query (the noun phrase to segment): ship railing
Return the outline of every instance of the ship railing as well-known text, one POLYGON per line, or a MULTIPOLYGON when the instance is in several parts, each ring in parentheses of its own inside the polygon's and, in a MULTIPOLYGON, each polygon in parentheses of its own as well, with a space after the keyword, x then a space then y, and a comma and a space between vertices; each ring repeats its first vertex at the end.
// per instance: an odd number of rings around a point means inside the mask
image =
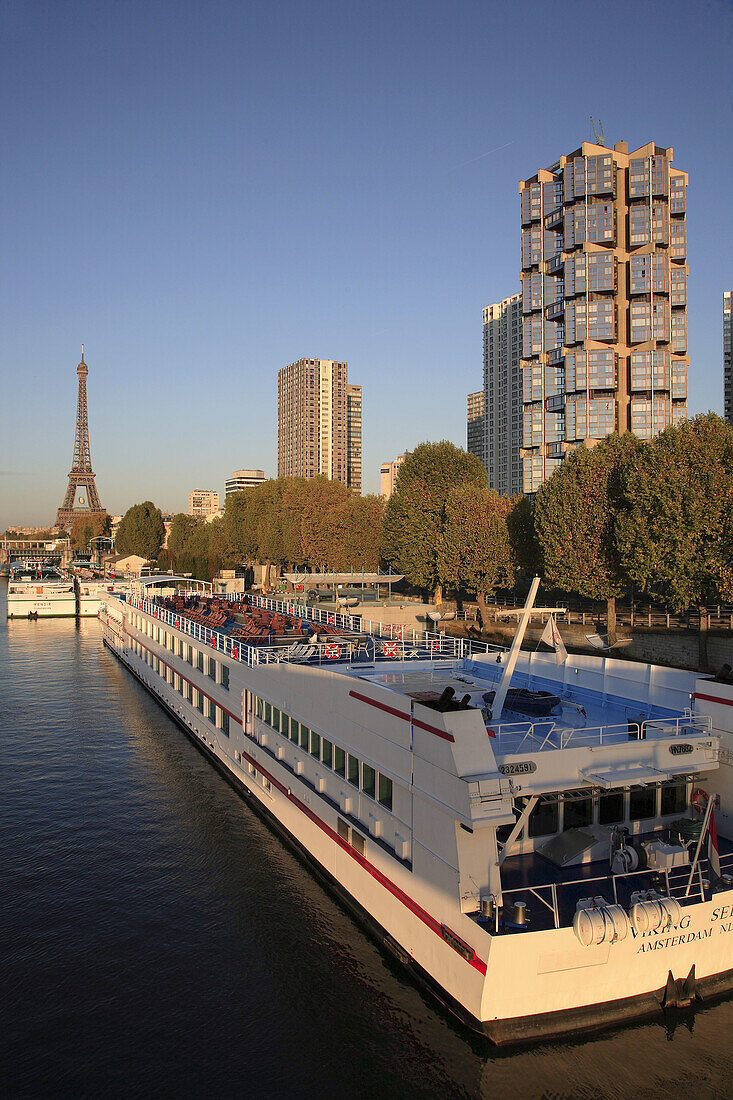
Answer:
MULTIPOLYGON (((315 607, 303 602, 292 600, 274 598, 247 593, 246 597, 250 606, 282 614, 286 614, 306 621, 319 623, 359 633, 362 629, 361 616, 352 616, 315 607)), ((233 593, 227 593, 217 598, 233 601, 243 598, 241 594, 233 593)))
POLYGON ((258 663, 268 663, 286 661, 330 664, 337 661, 360 663, 373 663, 377 661, 396 662, 408 660, 448 661, 452 664, 470 654, 469 646, 484 643, 470 643, 466 640, 425 632, 413 633, 413 637, 390 639, 365 635, 352 639, 336 637, 324 642, 310 642, 311 654, 302 652, 310 646, 307 641, 289 646, 258 646, 258 663))
MULTIPOLYGON (((129 594, 125 602, 130 606, 149 615, 161 623, 175 628, 189 635, 195 640, 231 658, 250 665, 288 660, 302 662, 306 659, 299 648, 308 644, 306 640, 287 646, 266 646, 249 644, 246 638, 235 638, 188 618, 184 611, 174 611, 160 606, 157 602, 129 594)), ((474 653, 499 652, 502 648, 474 641, 426 631, 420 632, 411 631, 408 638, 394 638, 374 637, 374 659, 391 661, 410 660, 460 660, 474 653)), ((336 660, 365 662, 365 636, 353 639, 337 638, 321 643, 313 642, 309 663, 332 663, 336 660)))
MULTIPOLYGON (((457 638, 411 627, 405 624, 368 620, 360 615, 349 615, 336 611, 327 610, 301 601, 262 596, 246 592, 246 598, 251 606, 299 618, 305 621, 328 625, 356 633, 364 632, 379 638, 409 643, 416 647, 425 636, 445 638, 448 643, 457 642, 455 653, 459 651, 464 655, 472 653, 505 652, 506 647, 464 639, 457 638)), ((234 602, 242 598, 242 593, 217 593, 217 599, 234 602)), ((455 612, 456 619, 465 619, 469 617, 463 612, 455 612)))
POLYGON ((616 744, 637 740, 658 740, 676 737, 697 737, 709 735, 712 731, 712 719, 708 716, 692 716, 689 712, 677 718, 654 718, 638 722, 631 720, 622 723, 568 728, 551 717, 533 722, 487 723, 487 731, 492 739, 495 753, 516 755, 525 752, 616 744))
MULTIPOLYGON (((623 874, 610 874, 501 890, 505 905, 508 898, 532 896, 552 913, 554 928, 560 928, 560 911, 564 892, 573 890, 571 902, 573 908, 577 898, 577 889, 582 886, 585 896, 598 896, 597 890, 610 890, 610 896, 602 895, 607 904, 619 904, 619 883, 632 881, 630 889, 649 890, 650 875, 656 884, 654 888, 658 894, 674 898, 683 906, 706 900, 706 893, 710 888, 710 873, 707 869, 707 860, 699 859, 689 893, 686 893, 692 869, 689 865, 668 870, 647 868, 623 874), (590 887, 600 883, 595 891, 590 887)), ((725 867, 733 870, 733 854, 721 858, 721 871, 725 867)))
POLYGON ((230 658, 252 666, 258 663, 255 648, 247 644, 245 639, 231 636, 189 619, 184 612, 172 611, 154 602, 134 596, 128 596, 126 601, 128 605, 149 615, 163 625, 167 625, 188 635, 193 639, 230 658))

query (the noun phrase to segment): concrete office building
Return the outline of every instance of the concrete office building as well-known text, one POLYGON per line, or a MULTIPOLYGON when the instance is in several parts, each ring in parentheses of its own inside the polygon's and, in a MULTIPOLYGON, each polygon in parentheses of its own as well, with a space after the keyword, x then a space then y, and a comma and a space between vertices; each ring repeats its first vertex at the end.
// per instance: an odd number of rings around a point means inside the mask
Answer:
POLYGON ((726 291, 723 295, 723 364, 724 386, 724 417, 729 424, 733 424, 733 340, 732 321, 733 291, 726 291))
POLYGON ((581 147, 520 184, 522 237, 523 389, 523 490, 533 494, 558 466, 566 452, 585 442, 590 445, 614 431, 632 431, 646 440, 687 417, 686 216, 687 173, 671 167, 673 150, 650 143, 630 153, 625 141, 609 147, 584 141, 581 147))
POLYGON ((485 459, 490 487, 503 495, 514 495, 523 491, 521 447, 522 443, 522 380, 521 357, 522 333, 522 294, 518 293, 488 306, 483 311, 485 459))
POLYGON ((231 494, 262 483, 266 480, 264 471, 260 470, 253 470, 241 469, 233 472, 230 477, 226 480, 225 487, 225 496, 227 497, 231 494))
POLYGON ((205 517, 210 515, 219 511, 219 495, 218 491, 205 489, 195 489, 189 495, 189 501, 188 514, 192 516, 205 517))
POLYGON ((484 391, 481 390, 467 395, 467 441, 466 450, 478 458, 486 466, 486 449, 484 391))
POLYGON ((361 486, 361 387, 348 384, 347 363, 328 360, 303 358, 278 371, 278 476, 311 478, 321 475, 341 482, 360 494, 361 486))
POLYGON ((393 493, 399 468, 406 458, 409 451, 398 456, 395 460, 382 463, 380 473, 380 495, 385 499, 389 499, 393 493))

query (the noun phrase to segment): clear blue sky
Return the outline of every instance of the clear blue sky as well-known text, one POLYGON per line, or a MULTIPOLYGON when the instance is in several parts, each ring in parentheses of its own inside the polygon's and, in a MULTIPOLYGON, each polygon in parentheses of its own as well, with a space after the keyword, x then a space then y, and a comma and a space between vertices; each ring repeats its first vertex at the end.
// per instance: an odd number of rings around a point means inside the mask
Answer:
POLYGON ((3 148, 2 207, 0 522, 50 523, 63 497, 72 456, 80 343, 86 344, 92 458, 103 505, 116 514, 147 497, 166 510, 185 510, 192 487, 219 487, 235 467, 258 467, 276 474, 276 378, 278 368, 304 355, 348 360, 350 381, 364 385, 364 490, 377 491, 379 464, 424 439, 448 438, 465 446, 465 398, 482 379, 482 306, 519 289, 519 181, 591 137, 589 114, 602 118, 607 142, 672 144, 676 166, 689 171, 688 212, 690 412, 722 407, 721 299, 733 282, 731 218, 733 10, 731 0, 603 2, 300 2, 0 1, 0 87, 3 148))

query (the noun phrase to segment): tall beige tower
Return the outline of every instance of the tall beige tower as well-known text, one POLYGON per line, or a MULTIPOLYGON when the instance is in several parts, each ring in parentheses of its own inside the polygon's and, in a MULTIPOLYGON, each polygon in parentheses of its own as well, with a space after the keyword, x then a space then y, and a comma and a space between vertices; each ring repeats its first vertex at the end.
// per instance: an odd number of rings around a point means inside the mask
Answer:
POLYGON ((278 476, 310 478, 321 475, 341 482, 359 493, 361 489, 361 387, 349 385, 347 363, 320 359, 301 359, 278 371, 278 476))
POLYGON ((672 167, 673 150, 650 143, 630 153, 624 141, 612 148, 584 141, 581 147, 520 184, 522 233, 523 395, 523 492, 533 494, 558 465, 567 451, 585 442, 591 444, 614 431, 631 431, 647 440, 687 416, 686 221, 686 173, 672 167))

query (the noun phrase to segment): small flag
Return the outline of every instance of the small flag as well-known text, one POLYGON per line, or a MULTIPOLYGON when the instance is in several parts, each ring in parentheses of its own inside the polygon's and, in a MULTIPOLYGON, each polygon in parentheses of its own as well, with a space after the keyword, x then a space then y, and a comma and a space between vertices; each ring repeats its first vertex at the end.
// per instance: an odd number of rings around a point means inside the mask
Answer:
POLYGON ((554 649, 556 654, 556 662, 558 665, 564 662, 567 658, 567 651, 555 621, 554 614, 551 614, 549 619, 541 636, 540 641, 545 643, 554 649))
POLYGON ((717 834, 713 810, 711 810, 708 834, 708 858, 711 869, 717 878, 721 879, 721 868, 719 854, 717 834))

